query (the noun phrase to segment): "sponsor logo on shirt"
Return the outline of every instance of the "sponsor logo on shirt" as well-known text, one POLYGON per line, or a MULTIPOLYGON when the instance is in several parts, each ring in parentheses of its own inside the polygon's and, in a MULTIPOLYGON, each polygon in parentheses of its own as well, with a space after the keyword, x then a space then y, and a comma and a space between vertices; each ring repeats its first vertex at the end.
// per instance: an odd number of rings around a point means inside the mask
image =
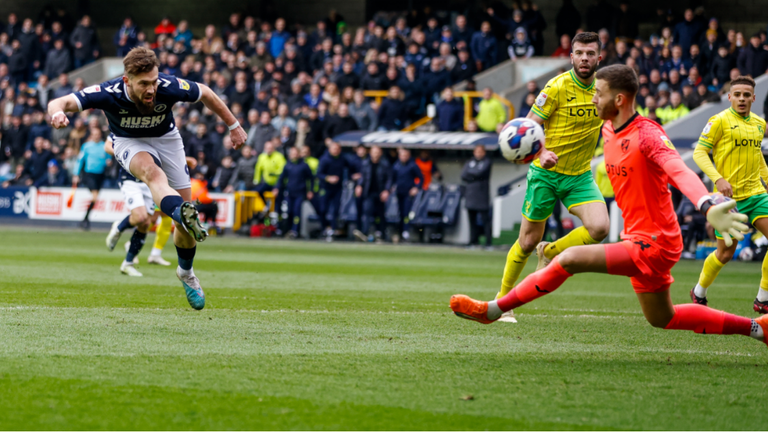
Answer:
POLYGON ((702 132, 702 135, 706 136, 710 131, 712 126, 712 122, 708 122, 702 132))
POLYGON ((536 106, 540 107, 544 106, 548 97, 549 96, 545 93, 540 93, 535 102, 536 106))
POLYGON ((125 117, 121 118, 120 125, 121 128, 132 128, 136 129, 151 128, 158 126, 163 122, 167 115, 163 114, 164 115, 150 116, 143 116, 125 117))
POLYGON ((84 88, 82 91, 82 93, 87 94, 96 93, 101 91, 101 89, 100 85, 95 85, 84 88))
POLYGON ((190 90, 190 86, 188 82, 180 78, 176 78, 179 83, 179 88, 182 90, 188 91, 190 90))

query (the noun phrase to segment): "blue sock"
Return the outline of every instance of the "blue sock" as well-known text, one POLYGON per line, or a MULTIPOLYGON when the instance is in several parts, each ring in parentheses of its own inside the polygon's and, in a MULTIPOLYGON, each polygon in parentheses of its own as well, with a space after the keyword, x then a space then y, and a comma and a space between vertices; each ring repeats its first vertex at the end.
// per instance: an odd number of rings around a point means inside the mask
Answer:
POLYGON ((136 255, 138 255, 144 244, 147 234, 139 232, 137 228, 133 234, 130 241, 130 246, 125 258, 126 262, 132 262, 136 255))
POLYGON ((193 262, 196 250, 196 245, 189 249, 176 246, 179 267, 183 270, 192 270, 193 262))
POLYGON ((169 216, 175 221, 183 225, 180 212, 180 207, 184 201, 180 196, 174 195, 170 195, 163 198, 160 204, 160 208, 162 212, 169 216))
POLYGON ((132 226, 130 223, 130 215, 124 218, 117 227, 120 233, 124 231, 132 226))

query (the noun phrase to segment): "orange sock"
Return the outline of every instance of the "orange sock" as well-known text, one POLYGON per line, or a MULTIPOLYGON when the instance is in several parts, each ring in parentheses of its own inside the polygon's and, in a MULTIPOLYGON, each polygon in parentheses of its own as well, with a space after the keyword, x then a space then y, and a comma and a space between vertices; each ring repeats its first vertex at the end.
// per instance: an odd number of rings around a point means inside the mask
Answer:
POLYGON ((675 314, 673 318, 664 329, 687 330, 702 334, 741 334, 746 336, 750 336, 752 321, 750 318, 742 317, 697 304, 682 304, 674 306, 675 314))
POLYGON ((497 300, 497 304, 500 309, 505 312, 519 307, 553 291, 560 287, 572 274, 568 273, 559 263, 558 257, 555 257, 548 266, 532 274, 527 277, 505 296, 497 300))

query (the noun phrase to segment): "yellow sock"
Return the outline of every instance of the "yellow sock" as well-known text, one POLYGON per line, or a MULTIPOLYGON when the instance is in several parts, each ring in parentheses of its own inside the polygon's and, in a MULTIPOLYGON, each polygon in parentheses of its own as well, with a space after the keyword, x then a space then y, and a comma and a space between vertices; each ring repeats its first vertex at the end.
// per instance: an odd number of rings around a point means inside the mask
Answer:
POLYGON ((172 219, 168 216, 164 215, 161 217, 161 221, 156 230, 156 238, 154 244, 155 249, 162 250, 168 239, 171 233, 172 225, 172 219))
POLYGON ((767 254, 762 263, 762 277, 760 283, 760 289, 768 291, 768 256, 767 254))
POLYGON ((552 259, 566 249, 573 246, 577 246, 595 244, 599 243, 599 242, 591 238, 587 229, 582 226, 573 230, 567 235, 550 244, 545 248, 544 252, 545 258, 552 259))
MULTIPOLYGON (((724 264, 720 262, 716 256, 715 252, 712 252, 705 260, 699 280, 698 284, 704 288, 708 288, 712 284, 722 268, 723 268, 724 264)), ((765 262, 763 265, 763 274, 766 274, 765 262)), ((762 287, 762 280, 761 285, 762 287)))
POLYGON ((508 253, 503 275, 502 282, 498 298, 502 297, 512 290, 530 255, 524 252, 517 241, 516 241, 508 253))

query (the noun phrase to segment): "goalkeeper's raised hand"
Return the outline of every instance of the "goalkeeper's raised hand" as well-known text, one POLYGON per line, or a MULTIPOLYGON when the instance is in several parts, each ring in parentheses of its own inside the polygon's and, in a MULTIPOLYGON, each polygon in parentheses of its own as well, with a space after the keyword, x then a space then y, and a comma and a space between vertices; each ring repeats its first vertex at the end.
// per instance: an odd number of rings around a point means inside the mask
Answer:
POLYGON ((748 226, 745 224, 748 220, 747 216, 736 212, 730 211, 736 208, 736 201, 730 200, 726 202, 715 205, 711 199, 703 203, 700 210, 713 227, 721 234, 727 247, 731 247, 733 243, 732 237, 741 240, 744 238, 743 233, 748 230, 748 226))

